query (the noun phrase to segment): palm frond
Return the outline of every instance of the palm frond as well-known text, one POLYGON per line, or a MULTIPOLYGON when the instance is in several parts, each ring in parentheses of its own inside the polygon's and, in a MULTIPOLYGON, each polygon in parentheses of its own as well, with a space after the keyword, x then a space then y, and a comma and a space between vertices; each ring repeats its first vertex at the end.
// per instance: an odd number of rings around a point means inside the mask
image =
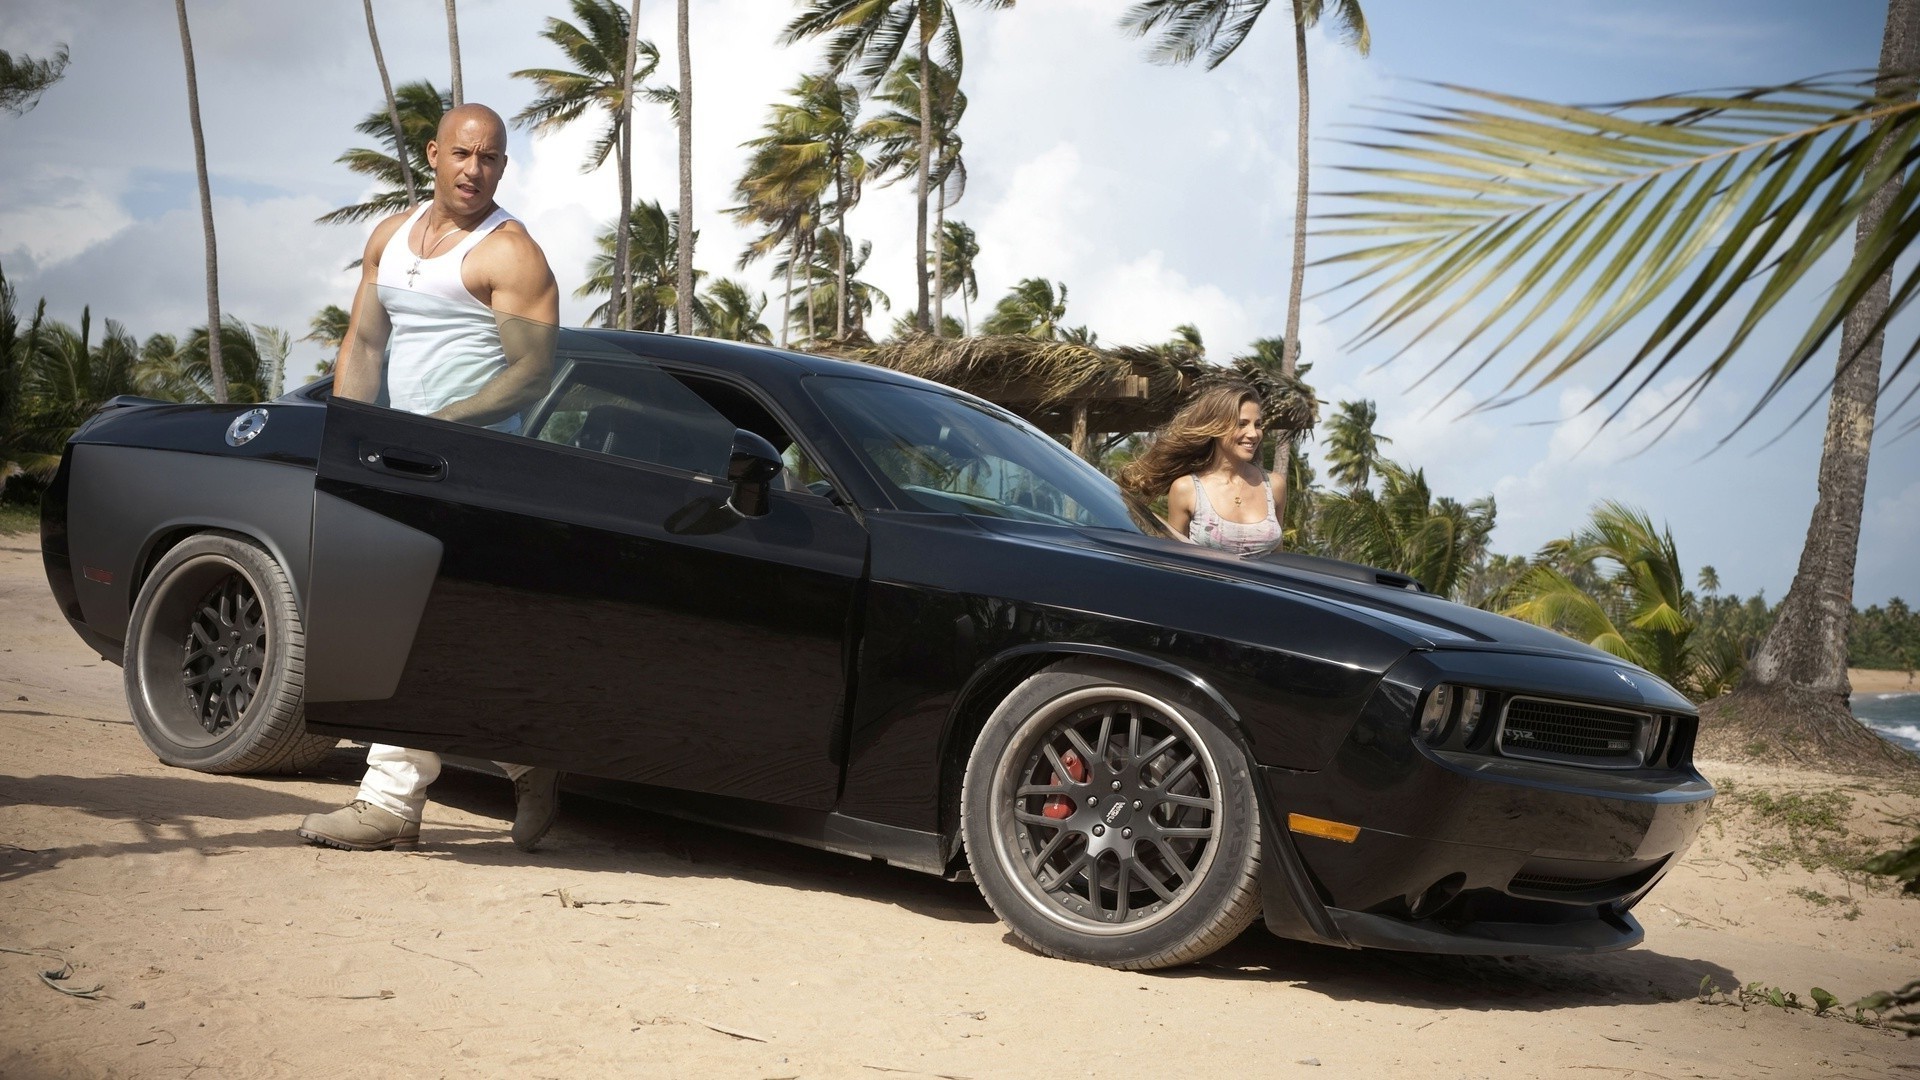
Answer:
MULTIPOLYGON (((1920 271, 1898 258, 1920 233, 1920 188, 1905 186, 1836 281, 1815 281, 1814 267, 1849 238, 1868 200, 1920 158, 1920 111, 1908 82, 1890 87, 1847 76, 1713 94, 1668 95, 1593 107, 1566 106, 1466 87, 1442 86, 1450 102, 1397 112, 1357 146, 1413 165, 1353 165, 1347 169, 1376 187, 1334 193, 1357 208, 1323 217, 1323 236, 1347 240, 1350 248, 1318 261, 1360 268, 1337 288, 1368 287, 1354 305, 1374 304, 1352 343, 1361 345, 1393 334, 1401 343, 1388 361, 1464 319, 1457 339, 1419 378, 1466 363, 1450 393, 1483 375, 1511 346, 1525 345, 1480 409, 1532 394, 1597 361, 1607 364, 1607 381, 1585 407, 1611 400, 1607 423, 1680 362, 1683 351, 1711 326, 1727 325, 1728 340, 1684 373, 1687 389, 1661 412, 1678 416, 1719 375, 1788 296, 1817 284, 1825 290, 1813 317, 1784 352, 1772 379, 1739 424, 1743 426, 1790 384, 1883 275, 1894 274, 1893 302, 1875 329, 1882 329, 1920 293, 1920 271), (1638 345, 1600 361, 1606 342, 1635 332, 1638 345)), ((1902 361, 1887 386, 1909 370, 1902 361)))

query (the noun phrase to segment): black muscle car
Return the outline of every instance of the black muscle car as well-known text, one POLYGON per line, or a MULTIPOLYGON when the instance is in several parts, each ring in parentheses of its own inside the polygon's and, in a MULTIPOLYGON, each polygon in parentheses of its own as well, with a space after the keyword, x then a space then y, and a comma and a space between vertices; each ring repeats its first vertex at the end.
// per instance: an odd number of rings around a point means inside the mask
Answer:
POLYGON ((1400 575, 1285 553, 1238 558, 1172 538, 1095 470, 1005 410, 941 386, 864 365, 712 340, 610 331, 562 331, 548 391, 505 433, 338 399, 320 382, 263 405, 175 405, 119 398, 75 433, 45 502, 41 537, 51 590, 79 635, 122 665, 137 730, 163 762, 209 772, 298 769, 345 737, 545 766, 612 782, 661 810, 976 883, 1015 934, 1047 954, 1136 969, 1203 957, 1261 917, 1275 934, 1328 945, 1490 955, 1625 949, 1644 935, 1629 911, 1672 866, 1700 828, 1714 790, 1690 764, 1697 714, 1683 697, 1642 669, 1543 630, 1427 595, 1400 575))

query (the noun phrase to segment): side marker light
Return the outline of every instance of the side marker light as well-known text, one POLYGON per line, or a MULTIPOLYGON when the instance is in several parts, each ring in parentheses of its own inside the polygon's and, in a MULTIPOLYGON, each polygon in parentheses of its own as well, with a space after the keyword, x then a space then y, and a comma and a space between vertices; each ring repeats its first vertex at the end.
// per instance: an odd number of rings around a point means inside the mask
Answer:
POLYGON ((1291 813, 1287 816, 1289 830, 1296 833, 1350 843, 1356 840, 1362 830, 1357 826, 1299 814, 1291 813))

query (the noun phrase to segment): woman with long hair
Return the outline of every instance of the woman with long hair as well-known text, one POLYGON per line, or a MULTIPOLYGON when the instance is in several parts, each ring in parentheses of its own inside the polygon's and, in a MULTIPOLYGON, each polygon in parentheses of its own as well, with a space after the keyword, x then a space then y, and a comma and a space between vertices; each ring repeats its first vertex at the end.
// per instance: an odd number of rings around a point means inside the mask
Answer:
POLYGON ((1263 432, 1261 399, 1248 383, 1224 380, 1203 388, 1156 434, 1145 451, 1121 471, 1120 485, 1146 501, 1167 495, 1167 524, 1194 542, 1236 553, 1246 553, 1272 547, 1282 539, 1282 526, 1275 511, 1274 479, 1264 474, 1258 463, 1263 432))

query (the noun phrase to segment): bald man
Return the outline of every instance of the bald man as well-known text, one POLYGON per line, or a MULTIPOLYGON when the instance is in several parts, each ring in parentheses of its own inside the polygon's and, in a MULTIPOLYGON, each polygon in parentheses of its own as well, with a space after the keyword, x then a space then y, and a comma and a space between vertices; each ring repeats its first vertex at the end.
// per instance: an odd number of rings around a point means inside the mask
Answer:
MULTIPOLYGON (((493 201, 507 162, 505 124, 497 113, 481 104, 465 104, 445 113, 426 155, 436 174, 431 202, 411 212, 393 215, 377 225, 364 251, 362 279, 335 371, 334 396, 375 402, 385 380, 391 408, 517 433, 524 409, 546 392, 551 374, 553 341, 547 334, 515 332, 526 327, 553 327, 558 319, 558 289, 543 252, 520 222, 493 201)), ((368 769, 356 799, 341 811, 307 816, 297 832, 312 843, 351 850, 385 850, 416 845, 428 787, 440 772, 440 758, 432 752, 378 744, 369 748, 368 769)), ((551 825, 557 810, 558 773, 500 762, 516 788, 516 812, 511 839, 531 852, 551 825)))

